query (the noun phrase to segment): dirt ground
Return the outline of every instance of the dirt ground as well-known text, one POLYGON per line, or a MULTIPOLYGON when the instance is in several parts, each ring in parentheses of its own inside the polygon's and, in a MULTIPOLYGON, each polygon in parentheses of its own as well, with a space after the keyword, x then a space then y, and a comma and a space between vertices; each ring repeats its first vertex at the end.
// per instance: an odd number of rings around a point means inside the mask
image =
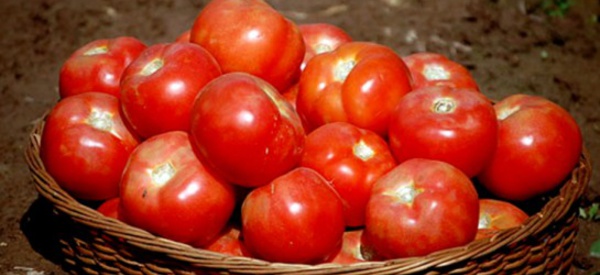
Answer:
MULTIPOLYGON (((594 0, 488 0, 465 0, 443 1, 424 0, 318 1, 297 1, 271 0, 271 4, 297 23, 316 22, 333 23, 347 30, 355 40, 373 41, 387 45, 403 55, 418 51, 440 52, 470 68, 485 95, 499 99, 513 93, 525 93, 545 96, 569 110, 581 127, 593 160, 600 160, 600 23, 600 1, 594 0), (545 9, 545 3, 568 2, 569 10, 545 9)), ((43 246, 44 240, 29 231, 32 227, 43 227, 44 223, 30 213, 48 207, 38 198, 22 154, 33 123, 57 101, 58 71, 63 61, 77 48, 95 39, 127 35, 137 37, 148 44, 171 41, 190 26, 194 18, 206 1, 192 0, 137 1, 63 0, 3 0, 0 4, 0 32, 3 36, 0 40, 0 130, 0 274, 63 274, 50 249, 43 246)), ((600 222, 581 221, 576 260, 577 274, 593 274, 600 269, 600 259, 587 256, 591 242, 600 238, 600 222)), ((599 202, 600 180, 596 164, 594 174, 584 203, 599 202)))

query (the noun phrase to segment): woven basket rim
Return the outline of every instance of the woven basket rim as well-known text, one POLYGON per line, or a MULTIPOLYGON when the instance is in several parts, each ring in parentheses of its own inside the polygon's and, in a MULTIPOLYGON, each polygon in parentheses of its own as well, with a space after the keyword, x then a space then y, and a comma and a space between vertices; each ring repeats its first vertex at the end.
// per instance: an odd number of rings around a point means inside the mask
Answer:
POLYGON ((95 210, 80 203, 59 187, 57 183, 46 171, 39 155, 41 136, 45 122, 43 116, 36 123, 29 136, 29 141, 25 149, 25 158, 37 191, 45 198, 50 201, 57 210, 65 214, 75 221, 95 230, 102 230, 105 235, 120 239, 137 248, 157 253, 189 265, 191 269, 205 268, 228 271, 234 273, 257 274, 301 274, 320 274, 332 272, 337 274, 352 272, 357 274, 370 272, 385 273, 419 272, 434 267, 444 267, 488 256, 502 248, 515 244, 524 239, 546 229, 554 222, 562 219, 573 205, 583 194, 591 177, 591 164, 588 150, 584 145, 578 165, 574 168, 569 179, 563 182, 557 195, 549 199, 539 212, 532 215, 519 227, 503 230, 489 238, 474 241, 464 246, 441 250, 425 256, 395 259, 384 261, 371 261, 348 264, 326 263, 316 265, 275 263, 253 258, 232 256, 197 248, 154 235, 142 229, 131 226, 118 220, 106 217, 95 210))

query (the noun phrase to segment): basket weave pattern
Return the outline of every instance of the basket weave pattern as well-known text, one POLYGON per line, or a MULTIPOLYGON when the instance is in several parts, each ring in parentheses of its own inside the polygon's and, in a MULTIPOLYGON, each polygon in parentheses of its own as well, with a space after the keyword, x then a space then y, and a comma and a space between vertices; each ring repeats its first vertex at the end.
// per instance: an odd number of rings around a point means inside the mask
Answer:
POLYGON ((63 224, 65 229, 61 234, 61 249, 65 258, 64 268, 72 273, 87 274, 277 274, 566 274, 570 273, 578 227, 577 206, 590 179, 591 167, 588 154, 584 152, 577 167, 573 171, 571 176, 553 196, 547 198, 541 210, 529 218, 523 226, 503 231, 491 238, 474 242, 466 246, 440 251, 424 257, 417 257, 378 262, 368 262, 345 265, 334 264, 306 265, 273 263, 245 257, 232 257, 217 253, 193 248, 187 245, 161 238, 116 220, 105 217, 94 210, 81 204, 60 188, 56 182, 45 170, 39 155, 40 140, 45 121, 41 120, 32 131, 25 154, 37 191, 55 207, 56 222, 63 224))

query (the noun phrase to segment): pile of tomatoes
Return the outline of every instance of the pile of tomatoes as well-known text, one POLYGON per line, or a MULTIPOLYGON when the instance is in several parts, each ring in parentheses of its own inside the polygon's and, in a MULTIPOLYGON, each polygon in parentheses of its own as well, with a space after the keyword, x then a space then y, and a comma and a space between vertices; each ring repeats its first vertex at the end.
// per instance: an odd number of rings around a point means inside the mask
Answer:
POLYGON ((563 108, 541 97, 516 94, 494 103, 483 94, 466 68, 438 53, 417 53, 401 57, 391 49, 378 43, 353 41, 344 30, 329 24, 295 24, 262 0, 214 0, 201 10, 190 30, 173 42, 147 46, 132 36, 93 41, 74 52, 60 70, 60 100, 46 118, 41 143, 41 157, 49 174, 74 197, 83 200, 105 201, 98 210, 104 214, 163 237, 212 251, 285 263, 353 262, 425 255, 441 249, 463 245, 524 222, 528 216, 510 202, 529 200, 556 188, 567 177, 579 159, 582 147, 581 133, 574 119, 563 108), (493 198, 480 198, 477 189, 487 190, 493 198))

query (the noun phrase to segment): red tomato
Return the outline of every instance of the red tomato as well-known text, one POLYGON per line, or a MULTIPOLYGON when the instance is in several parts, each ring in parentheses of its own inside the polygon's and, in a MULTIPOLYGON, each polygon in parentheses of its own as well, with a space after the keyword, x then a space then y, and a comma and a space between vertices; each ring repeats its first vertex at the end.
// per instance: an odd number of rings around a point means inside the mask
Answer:
POLYGON ((295 111, 296 109, 296 101, 298 93, 299 87, 300 86, 296 83, 297 84, 292 85, 289 89, 282 93, 283 96, 288 103, 292 106, 295 111))
POLYGON ((190 42, 191 30, 188 29, 182 33, 176 38, 175 42, 190 42))
POLYGON ((214 55, 225 73, 232 72, 246 72, 266 80, 281 92, 286 90, 296 78, 305 53, 305 48, 302 37, 296 25, 266 3, 260 0, 213 0, 203 8, 195 20, 191 30, 190 41, 201 45, 214 55))
POLYGON ((326 178, 336 190, 344 202, 344 214, 347 227, 355 227, 364 225, 365 208, 371 193, 372 186, 378 178, 396 166, 396 163, 385 140, 374 132, 362 129, 346 122, 335 122, 321 126, 307 136, 305 146, 300 165, 306 167, 314 169, 326 178))
POLYGON ((62 188, 76 198, 90 200, 103 200, 118 196, 118 186, 121 175, 130 154, 139 143, 138 139, 134 135, 126 126, 119 112, 119 101, 117 97, 108 94, 88 92, 67 97, 56 104, 48 115, 42 135, 40 151, 40 156, 48 173, 55 179, 62 188))
POLYGON ((378 44, 363 42, 350 42, 342 45, 334 51, 315 56, 308 64, 301 76, 297 102, 297 110, 310 130, 326 123, 339 121, 352 123, 362 128, 368 129, 382 135, 386 135, 390 116, 400 99, 412 89, 409 72, 401 58, 390 48, 378 44))
POLYGON ((251 257, 250 253, 242 242, 240 234, 240 230, 232 225, 228 225, 219 235, 216 239, 212 241, 208 244, 203 247, 204 249, 233 256, 242 256, 251 257))
POLYGON ((447 162, 462 170, 467 176, 472 177, 478 174, 490 160, 496 147, 498 124, 493 106, 489 100, 482 94, 466 89, 456 89, 444 86, 435 86, 416 90, 405 96, 399 103, 390 123, 389 130, 390 147, 397 161, 401 162, 413 158, 423 158, 439 160, 447 162))
POLYGON ((171 44, 160 44, 149 47, 130 65, 124 73, 121 85, 121 92, 122 108, 124 115, 138 134, 145 138, 165 132, 179 130, 188 132, 190 125, 191 111, 195 97, 208 82, 221 75, 219 65, 209 52, 196 44, 188 43, 173 43, 171 44))
POLYGON ((426 255, 438 250, 464 245, 474 240, 478 228, 479 207, 478 194, 470 180, 462 172, 451 165, 440 161, 421 159, 412 159, 402 163, 378 180, 373 187, 372 194, 367 207, 363 246, 365 246, 366 256, 376 259, 386 259, 426 255))
POLYGON ((481 239, 491 237, 495 234, 504 229, 507 229, 519 226, 524 223, 529 216, 523 211, 516 206, 508 202, 492 199, 480 199, 480 209, 478 231, 475 239, 481 239))
POLYGON ((310 59, 315 55, 332 51, 338 48, 342 44, 352 41, 352 38, 342 29, 334 25, 326 23, 313 23, 309 24, 303 24, 297 25, 304 40, 306 50, 303 61, 301 65, 301 70, 303 70, 310 59))
POLYGON ((478 177, 482 185, 495 195, 503 199, 523 201, 556 188, 570 173, 579 160, 582 148, 582 138, 580 130, 576 122, 567 111, 558 105, 542 97, 518 94, 503 99, 494 106, 499 122, 498 146, 490 163, 478 177))
POLYGON ((236 184, 247 187, 252 187, 264 185, 295 167, 299 162, 302 153, 305 135, 300 119, 294 110, 274 88, 266 82, 254 76, 244 73, 230 73, 222 76, 209 83, 196 99, 192 115, 192 123, 191 132, 194 144, 199 150, 199 154, 202 158, 227 179, 236 184))
POLYGON ((109 94, 120 97, 120 81, 123 72, 127 67, 146 47, 142 42, 132 37, 119 37, 112 39, 102 39, 93 41, 76 50, 65 62, 60 70, 59 81, 59 90, 61 98, 85 92, 100 92, 109 94))
POLYGON ((115 219, 120 219, 119 214, 119 207, 120 199, 119 197, 115 197, 107 200, 100 205, 97 209, 97 211, 104 215, 104 216, 115 219))
POLYGON ((206 169, 204 165, 198 160, 191 146, 189 135, 182 131, 173 131, 151 137, 140 144, 132 154, 124 171, 121 183, 121 213, 126 221, 134 226, 141 228, 158 235, 180 242, 202 246, 213 240, 226 225, 233 211, 235 204, 235 194, 232 186, 206 169))
POLYGON ((363 230, 359 229, 360 230, 345 231, 343 235, 343 239, 341 248, 338 253, 334 254, 333 258, 327 262, 342 264, 349 264, 366 261, 362 256, 361 249, 363 230))
POLYGON ((342 203, 336 192, 321 175, 309 168, 297 168, 266 185, 259 187, 250 192, 242 206, 242 233, 244 237, 244 242, 253 255, 269 261, 294 263, 316 263, 320 262, 336 251, 341 243, 344 230, 343 208, 342 203))
POLYGON ((479 87, 467 68, 460 64, 449 59, 445 56, 441 54, 425 52, 421 52, 412 54, 403 58, 411 73, 413 81, 413 89, 419 89, 424 87, 437 86, 448 86, 454 88, 465 88, 479 91, 479 87))

